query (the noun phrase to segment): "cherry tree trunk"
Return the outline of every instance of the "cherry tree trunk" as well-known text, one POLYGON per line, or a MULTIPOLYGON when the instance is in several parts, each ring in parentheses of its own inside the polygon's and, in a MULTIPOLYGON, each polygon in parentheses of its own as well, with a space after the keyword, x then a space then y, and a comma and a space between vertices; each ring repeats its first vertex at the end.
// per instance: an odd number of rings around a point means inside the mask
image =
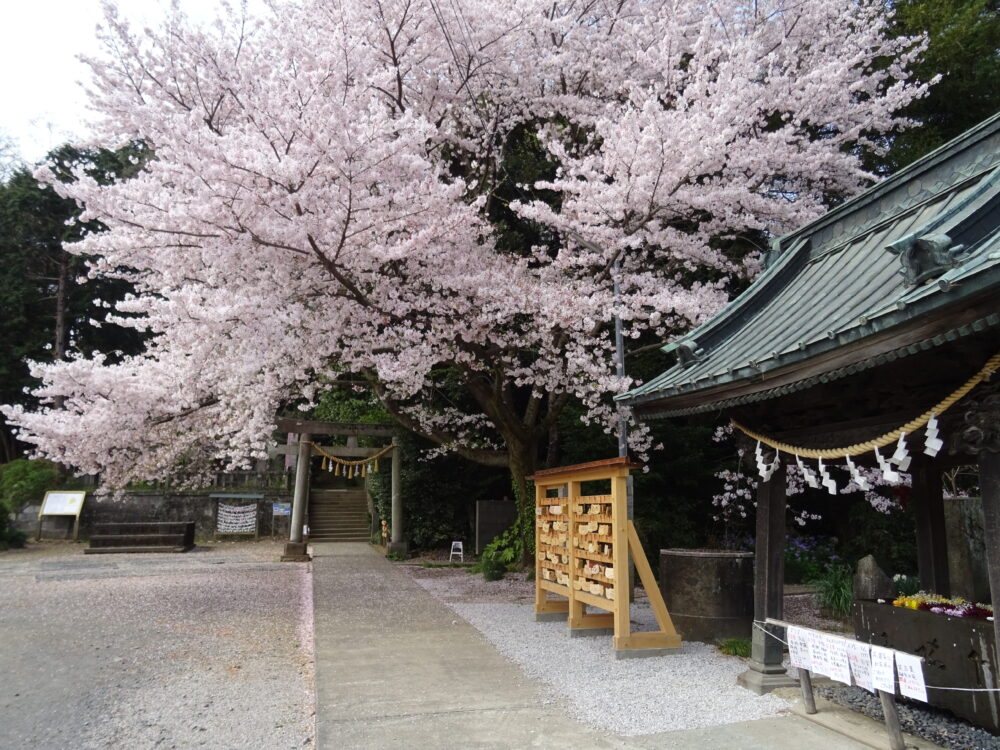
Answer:
POLYGON ((535 446, 524 443, 515 439, 508 439, 507 443, 509 459, 509 468, 517 509, 517 527, 522 541, 522 563, 527 566, 532 559, 533 551, 531 547, 533 539, 534 527, 530 522, 533 516, 534 496, 529 485, 528 477, 534 473, 536 466, 536 457, 535 446))

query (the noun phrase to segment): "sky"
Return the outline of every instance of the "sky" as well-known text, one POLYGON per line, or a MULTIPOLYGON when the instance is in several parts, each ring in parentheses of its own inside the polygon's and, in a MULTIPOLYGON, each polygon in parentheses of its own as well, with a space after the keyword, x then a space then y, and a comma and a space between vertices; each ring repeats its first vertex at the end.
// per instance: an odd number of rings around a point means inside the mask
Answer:
MULTIPOLYGON (((30 163, 40 160, 49 150, 77 136, 86 135, 86 122, 89 117, 84 93, 78 82, 88 79, 88 68, 75 58, 80 54, 97 54, 100 50, 94 30, 103 17, 100 0, 16 0, 5 4, 0 35, 0 135, 14 140, 22 158, 30 163)), ((154 23, 164 15, 168 0, 119 0, 120 13, 137 24, 154 23)), ((194 19, 207 20, 213 16, 214 1, 180 0, 181 8, 194 19)))

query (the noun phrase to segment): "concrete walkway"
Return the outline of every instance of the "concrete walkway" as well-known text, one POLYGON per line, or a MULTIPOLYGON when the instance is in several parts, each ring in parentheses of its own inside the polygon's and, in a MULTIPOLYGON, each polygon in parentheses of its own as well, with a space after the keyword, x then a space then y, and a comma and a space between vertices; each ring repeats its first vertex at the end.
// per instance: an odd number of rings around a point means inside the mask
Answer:
POLYGON ((544 701, 538 682, 525 676, 517 666, 505 660, 481 634, 364 543, 313 544, 317 701, 317 747, 321 750, 364 748, 448 749, 453 748, 534 748, 582 750, 612 748, 673 748, 688 750, 853 750, 887 746, 885 735, 875 724, 868 742, 859 742, 791 713, 782 717, 710 728, 625 738, 598 731, 567 717, 558 704, 544 701))

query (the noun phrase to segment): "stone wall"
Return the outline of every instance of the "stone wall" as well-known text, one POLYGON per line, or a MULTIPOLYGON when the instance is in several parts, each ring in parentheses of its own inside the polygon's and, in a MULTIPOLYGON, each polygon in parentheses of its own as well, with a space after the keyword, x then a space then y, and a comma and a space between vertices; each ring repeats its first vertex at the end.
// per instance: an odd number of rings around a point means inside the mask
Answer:
MULTIPOLYGON (((117 499, 110 496, 103 497, 88 493, 80 521, 80 539, 87 539, 96 523, 142 522, 147 521, 194 521, 196 539, 204 540, 213 538, 215 506, 218 501, 240 504, 250 503, 253 499, 232 497, 226 498, 212 497, 207 493, 130 492, 117 499)), ((256 501, 260 507, 260 533, 263 538, 271 535, 273 519, 275 535, 279 538, 288 537, 289 516, 272 517, 272 502, 291 502, 291 494, 283 490, 252 490, 245 493, 232 491, 228 494, 261 495, 256 501)), ((70 539, 72 534, 73 519, 69 517, 47 517, 43 520, 42 539, 70 539)), ((34 539, 38 527, 38 513, 40 505, 29 505, 15 518, 15 525, 34 539)))

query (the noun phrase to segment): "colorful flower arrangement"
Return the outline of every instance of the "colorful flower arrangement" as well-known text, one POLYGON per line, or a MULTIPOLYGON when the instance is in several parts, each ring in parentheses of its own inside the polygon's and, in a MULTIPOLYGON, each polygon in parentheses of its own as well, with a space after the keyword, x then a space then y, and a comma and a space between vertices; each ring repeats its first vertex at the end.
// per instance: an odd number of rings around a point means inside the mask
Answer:
POLYGON ((936 613, 957 617, 985 619, 993 617, 993 609, 989 604, 975 603, 959 598, 950 599, 942 596, 921 591, 915 594, 900 596, 892 602, 893 606, 936 613))

